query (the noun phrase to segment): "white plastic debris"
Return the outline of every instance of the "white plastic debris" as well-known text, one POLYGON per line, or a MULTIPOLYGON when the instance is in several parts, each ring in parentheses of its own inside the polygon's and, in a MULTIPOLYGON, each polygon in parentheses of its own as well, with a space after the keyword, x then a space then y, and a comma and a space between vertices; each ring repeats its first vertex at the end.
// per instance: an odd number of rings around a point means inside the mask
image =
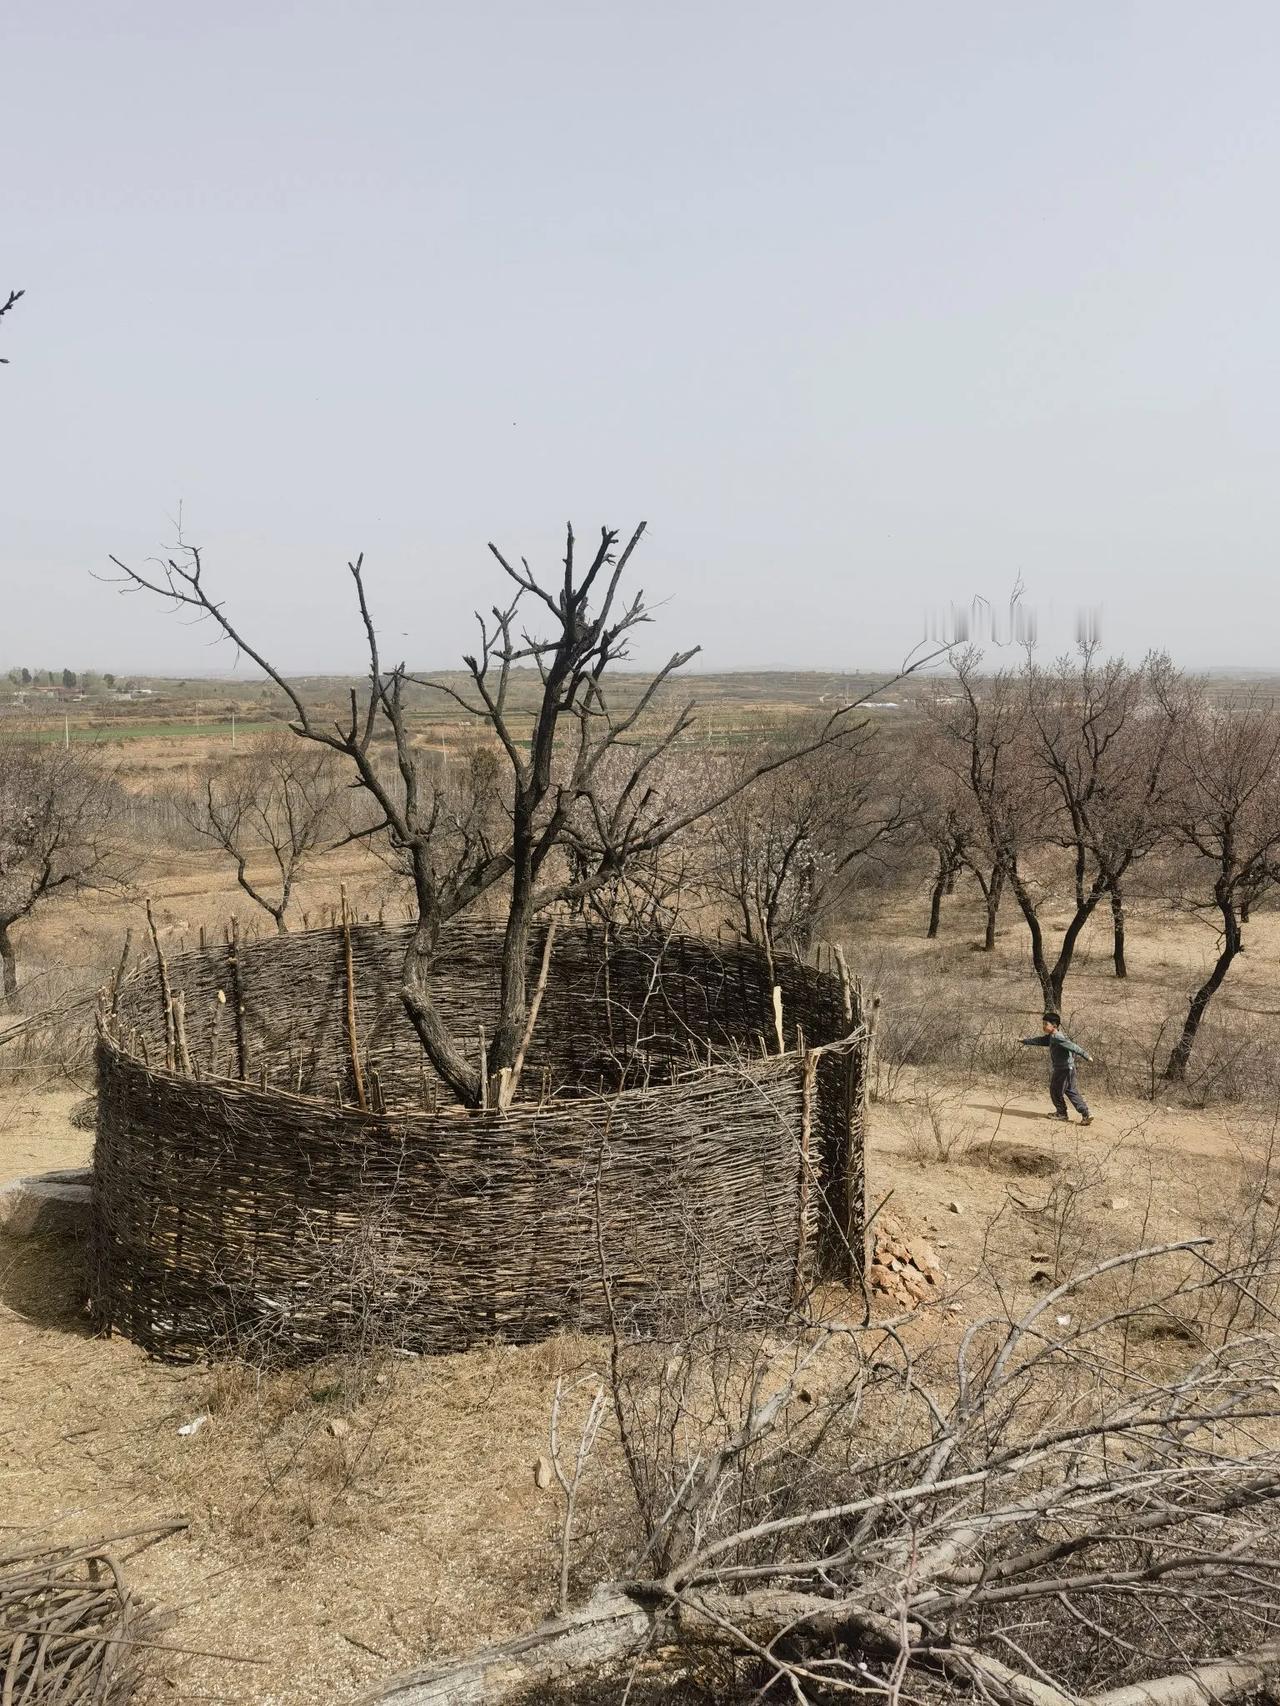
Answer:
POLYGON ((1072 1318, 1070 1314, 1061 1314, 1056 1317, 1056 1324, 1060 1327, 1065 1328, 1071 1324, 1072 1318))
POLYGON ((180 1426, 177 1431, 180 1436, 189 1437, 196 1434, 211 1417, 205 1413, 198 1416, 187 1423, 180 1426))

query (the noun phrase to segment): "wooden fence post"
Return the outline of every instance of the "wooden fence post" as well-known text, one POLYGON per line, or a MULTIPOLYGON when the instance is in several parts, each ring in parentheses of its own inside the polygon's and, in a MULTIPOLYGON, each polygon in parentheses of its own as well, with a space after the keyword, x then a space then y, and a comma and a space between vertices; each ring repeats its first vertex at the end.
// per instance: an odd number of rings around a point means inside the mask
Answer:
POLYGON ((851 1051, 845 1073, 846 1117, 846 1148, 844 1172, 844 1220, 843 1235, 848 1266, 847 1283, 852 1287, 862 1284, 865 1261, 866 1210, 865 1199, 865 1159, 868 1097, 873 1033, 866 1019, 866 1005, 862 983, 858 978, 849 989, 851 1028, 864 1028, 862 1039, 851 1051))
POLYGON ((818 1056, 816 1051, 806 1050, 802 1031, 797 1030, 797 1040, 801 1078, 801 1118, 797 1215, 796 1261, 793 1288, 793 1303, 798 1305, 804 1296, 811 1274, 809 1225, 812 1188, 812 1137, 814 1096, 818 1056))
POLYGON ((146 915, 157 963, 165 1039, 165 1067, 170 1070, 174 1069, 176 1058, 175 1028, 172 993, 166 959, 158 937, 151 901, 149 896, 146 902, 146 915))
POLYGON ((236 1063, 238 1080, 245 1081, 247 1061, 244 1028, 244 1004, 239 961, 239 934, 237 921, 234 915, 230 919, 227 960, 229 975, 228 979, 236 1048, 236 1063))
POLYGON ((367 1111, 368 1105, 358 1046, 356 994, 349 911, 346 890, 344 884, 341 888, 341 914, 346 986, 346 1025, 353 1083, 359 1108, 367 1111))

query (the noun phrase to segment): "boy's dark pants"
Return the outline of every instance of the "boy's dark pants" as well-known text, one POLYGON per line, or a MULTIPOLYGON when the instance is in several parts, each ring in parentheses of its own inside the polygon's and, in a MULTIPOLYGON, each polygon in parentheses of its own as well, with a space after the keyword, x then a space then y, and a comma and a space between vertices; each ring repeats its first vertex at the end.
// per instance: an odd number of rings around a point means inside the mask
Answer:
POLYGON ((1068 1100, 1082 1117, 1088 1117, 1089 1109, 1077 1086, 1074 1062, 1060 1068, 1056 1067, 1051 1070, 1050 1094, 1055 1109, 1060 1118, 1067 1118, 1067 1105, 1068 1100))

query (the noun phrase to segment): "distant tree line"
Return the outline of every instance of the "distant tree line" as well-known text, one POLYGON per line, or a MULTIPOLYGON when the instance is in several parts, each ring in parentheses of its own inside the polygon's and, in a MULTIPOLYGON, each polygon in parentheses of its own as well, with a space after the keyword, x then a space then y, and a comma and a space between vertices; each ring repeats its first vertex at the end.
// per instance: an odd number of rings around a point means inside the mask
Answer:
MULTIPOLYGON (((113 672, 77 671, 66 668, 60 670, 38 669, 33 670, 25 666, 9 668, 6 679, 16 688, 35 686, 61 686, 67 689, 78 689, 90 693, 100 690, 113 691, 117 685, 117 676, 113 672)), ((133 690, 138 683, 131 679, 123 684, 126 690, 133 690)))

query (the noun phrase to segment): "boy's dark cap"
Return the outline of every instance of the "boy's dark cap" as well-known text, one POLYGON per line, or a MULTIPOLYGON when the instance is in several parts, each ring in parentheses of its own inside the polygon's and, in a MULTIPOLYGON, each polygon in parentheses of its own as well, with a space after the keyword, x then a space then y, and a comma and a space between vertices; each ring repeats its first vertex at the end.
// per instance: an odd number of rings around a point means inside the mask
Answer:
POLYGON ((1050 1010, 1044 1012, 1042 1022, 1051 1023, 1055 1025, 1059 1024, 1061 1020, 1061 1015, 1054 1011, 1050 1010))

